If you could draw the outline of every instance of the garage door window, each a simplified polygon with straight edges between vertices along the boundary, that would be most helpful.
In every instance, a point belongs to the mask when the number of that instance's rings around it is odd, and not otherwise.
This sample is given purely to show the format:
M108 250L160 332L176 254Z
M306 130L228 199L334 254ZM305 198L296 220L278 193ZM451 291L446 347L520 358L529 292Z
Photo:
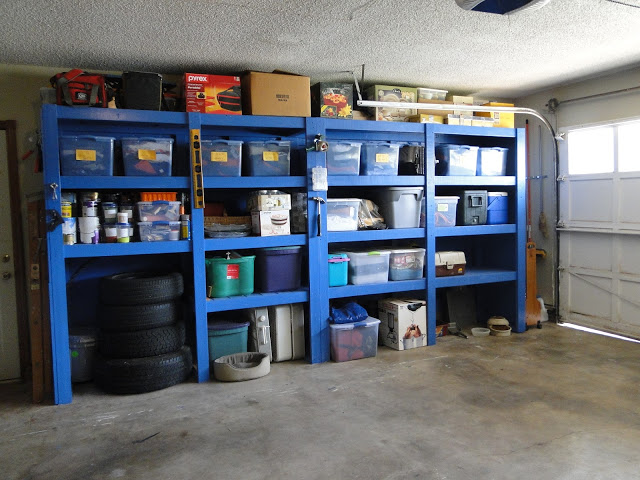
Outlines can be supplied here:
M623 172L640 171L640 122L635 122L618 126L618 171Z

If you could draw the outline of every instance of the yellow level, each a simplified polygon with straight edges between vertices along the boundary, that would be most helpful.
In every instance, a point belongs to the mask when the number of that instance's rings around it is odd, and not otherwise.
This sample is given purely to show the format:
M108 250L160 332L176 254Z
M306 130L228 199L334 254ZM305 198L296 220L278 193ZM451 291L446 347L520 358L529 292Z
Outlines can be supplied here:
M191 147L192 169L193 191L193 208L204 208L204 193L202 173L201 147L200 140L200 129L190 129Z

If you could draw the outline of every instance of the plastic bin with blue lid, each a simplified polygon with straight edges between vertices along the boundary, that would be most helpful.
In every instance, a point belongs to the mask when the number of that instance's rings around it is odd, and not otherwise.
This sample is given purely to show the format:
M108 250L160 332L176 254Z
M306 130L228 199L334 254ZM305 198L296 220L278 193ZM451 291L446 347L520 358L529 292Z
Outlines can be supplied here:
M398 165L400 144L384 142L367 142L362 145L362 151L360 169L361 175L398 175Z
M246 173L250 176L289 176L290 174L291 142L287 141L269 140L271 141L252 141L244 143L245 154L244 157L244 162Z
M340 362L376 356L377 352L379 319L368 317L367 319L359 322L339 324L330 324L330 356L333 361Z
M326 155L327 175L359 175L360 167L360 157L362 142L334 141L330 141Z
M140 137L142 138L125 137L121 139L122 151L125 175L128 176L171 176L172 170L172 149L174 141L172 138Z
M349 259L346 253L329 253L328 256L329 285L330 287L347 285L348 281L348 265Z
M264 293L299 289L301 285L301 260L302 258L300 246L286 246L282 247L271 247L258 250L256 254L256 281L258 290Z
M219 176L236 177L241 176L242 156L242 141L225 140L220 139L216 140L201 140L202 172L204 176Z
M143 222L164 221L178 221L180 218L180 210L181 202L177 201L173 201L155 200L157 201L145 202L137 202L136 206L138 214L138 219Z
M115 137L91 136L61 136L59 140L59 149L61 165L61 175L66 176L113 176L114 145Z
M508 148L496 147L480 147L478 151L477 170L477 175L484 176L502 176L506 174Z
M449 176L476 176L478 157L478 146L445 144L438 144L435 149L436 158L438 161L436 164L436 175Z
M144 242L165 241L176 241L180 239L180 221L155 221L153 222L138 222L139 235L140 241Z
M218 358L228 355L247 352L248 342L248 332L249 322L235 322L225 319L209 319L207 323L208 331L209 359L211 363Z

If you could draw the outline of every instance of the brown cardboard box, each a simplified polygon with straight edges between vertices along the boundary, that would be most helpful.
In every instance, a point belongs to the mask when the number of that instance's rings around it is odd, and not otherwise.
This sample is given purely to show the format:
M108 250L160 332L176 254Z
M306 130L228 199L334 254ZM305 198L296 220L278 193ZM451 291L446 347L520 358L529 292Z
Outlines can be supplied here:
M494 118L495 122L494 126L499 127L510 128L514 128L514 113L500 112L474 112L474 115L482 117L489 117ZM485 106L513 107L515 105L508 103L490 102L482 105Z
M454 105L458 104L459 105L473 105L473 96L447 95L447 100L452 101ZM453 114L457 115L461 115L472 116L473 112L465 110L466 111L458 110L454 109Z
M242 88L243 113L250 115L292 116L307 117L311 116L310 87L310 81L309 77L283 73L248 72L243 75L241 80Z
M418 114L436 115L445 117L448 115L453 114L453 110L446 110L424 109L418 109ZM427 103L448 105L452 105L454 102L446 100L442 101L433 99L433 100L418 99L418 103Z

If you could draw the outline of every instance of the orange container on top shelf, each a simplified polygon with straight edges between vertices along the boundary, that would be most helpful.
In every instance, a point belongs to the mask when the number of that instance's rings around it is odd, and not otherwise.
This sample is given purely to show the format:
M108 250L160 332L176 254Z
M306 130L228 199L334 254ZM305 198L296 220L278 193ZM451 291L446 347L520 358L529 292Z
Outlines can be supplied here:
M177 192L140 192L140 199L142 202L161 201L177 201Z

